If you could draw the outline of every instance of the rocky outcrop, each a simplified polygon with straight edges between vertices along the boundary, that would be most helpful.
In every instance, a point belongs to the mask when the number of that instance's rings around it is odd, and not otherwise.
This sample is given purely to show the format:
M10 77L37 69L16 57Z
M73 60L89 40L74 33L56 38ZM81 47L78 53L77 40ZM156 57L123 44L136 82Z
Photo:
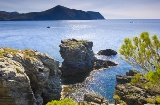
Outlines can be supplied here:
M0 58L0 97L1 95L0 101L0 105L32 105L37 102L35 98L32 90L30 85L30 81L28 77L25 73L25 68L19 63L15 61L8 58Z
M92 48L93 46L93 42L85 40L68 39L64 40L62 40L60 46L60 53L62 57L65 60L62 63L61 72L62 70L62 76L74 75L75 74L83 72L87 72L91 70L93 70L93 68L99 69L100 68L108 68L109 66L113 66L118 65L113 62L109 61L108 61L97 59L94 55Z
M99 12L87 11L88 12L80 10L72 9L59 5L58 5L54 7L45 11L40 12L36 12L24 13L10 12L0 11L0 19L1 21L12 20L10 21L19 20L17 21L24 20L90 20L105 19Z
M9 48L0 48L0 94L1 96L0 105L4 105L5 102L9 102L5 104L6 105L31 105L35 104L40 105L47 103L49 101L56 99L60 99L61 86L60 81L60 73L58 68L59 66L59 62L51 58L47 55L33 50L16 50Z
M116 66L118 65L114 62L108 60L96 59L95 58L94 64L94 68L97 69L104 68L108 68L112 66Z
M126 76L117 75L116 78L117 84L121 84L130 83L131 81L131 80L135 74L140 73L136 70L128 70L130 71L126 72Z
M96 54L101 55L110 56L118 54L117 53L117 52L111 49L107 49L105 50L101 50Z
M103 96L95 94L87 93L85 94L84 95L84 102L85 102L92 105L108 105L108 100L103 97Z
M118 76L116 77L117 83L116 87L115 88L115 93L114 97L116 97L115 102L118 103L124 102L128 105L143 105L148 103L153 104L153 105L157 103L158 104L156 101L156 97L160 95L160 93L158 93L151 91L145 87L143 86L144 84L143 85L139 85L132 83L131 84L131 79L135 76L133 75L139 73L139 72L135 70L131 70L125 74L127 75L125 76ZM147 82L143 77L139 82L147 83Z
M83 40L79 41L75 39L70 39L66 40L62 40L61 42L62 44L60 46L60 53L62 57L65 60L62 63L62 69L61 67L62 75L64 76L69 75L73 75L77 73L84 72L91 70L93 68L95 59L94 54L92 50L93 42Z

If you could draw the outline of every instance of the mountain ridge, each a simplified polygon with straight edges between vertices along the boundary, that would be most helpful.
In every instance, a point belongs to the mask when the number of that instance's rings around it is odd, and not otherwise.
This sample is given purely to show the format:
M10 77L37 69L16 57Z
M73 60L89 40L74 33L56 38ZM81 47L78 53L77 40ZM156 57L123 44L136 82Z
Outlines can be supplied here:
M59 5L58 5L54 7L44 11L38 12L21 13L15 12L10 12L0 11L0 20L3 21L11 20L12 21L17 20L21 21L19 20L92 20L105 19L99 12L89 11L84 11L80 10L72 9Z

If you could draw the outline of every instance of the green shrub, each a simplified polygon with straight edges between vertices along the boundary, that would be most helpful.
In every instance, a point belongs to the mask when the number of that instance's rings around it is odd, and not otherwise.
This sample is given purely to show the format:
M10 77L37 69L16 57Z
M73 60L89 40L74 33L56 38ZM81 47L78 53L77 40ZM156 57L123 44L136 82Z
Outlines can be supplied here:
M23 74L23 71L21 69L17 68L16 69L17 73Z
M156 103L159 104L160 104L160 96L156 96Z
M157 36L158 35L153 35L153 36L151 39L148 32L142 32L140 35L140 37L134 37L133 39L127 38L124 39L124 42L121 47L119 51L122 56L120 57L129 63L135 66L140 66L145 72L146 70L146 79L147 79L151 82L157 83L159 81L160 77L160 41Z
M34 51L27 49L23 50L22 51L23 55L24 53L24 58L35 58L36 57Z
M59 101L55 100L51 100L53 101L47 103L46 105L77 105L77 103L70 98L66 98Z
M5 55L10 54L14 55L14 54L18 53L18 50L16 50L11 48L3 47L5 48L1 48L0 51L0 58L6 57L5 56Z
M135 74L133 78L131 79L131 83L136 83L140 82L141 76L141 74L137 73L139 74Z
M119 101L120 99L120 97L119 96L115 94L113 97L113 98L115 101Z
M155 99L151 98L148 98L146 99L147 103L154 104L155 104Z

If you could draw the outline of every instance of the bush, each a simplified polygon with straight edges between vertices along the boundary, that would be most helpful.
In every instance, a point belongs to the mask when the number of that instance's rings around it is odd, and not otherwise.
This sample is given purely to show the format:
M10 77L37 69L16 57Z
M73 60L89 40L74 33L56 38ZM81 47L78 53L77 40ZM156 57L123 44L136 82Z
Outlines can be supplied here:
M77 103L71 99L70 98L66 98L59 101L55 100L51 100L53 101L47 103L46 105L77 105Z
M154 104L155 104L155 99L149 98L146 99L147 103Z
M16 69L17 73L23 74L23 71L21 69L17 68Z
M120 97L119 96L115 94L113 97L113 98L115 101L119 101L120 99Z
M139 74L135 74L133 78L131 79L131 83L136 83L140 82L141 76L141 74L137 73Z
M160 96L156 96L156 103L159 104L160 104Z
M140 35L140 37L134 37L132 41L130 38L125 38L123 43L119 51L122 56L120 57L132 65L137 66L137 65L139 66L145 71L146 75L146 79L150 81L151 82L157 83L159 81L160 77L160 41L157 36L158 35L153 35L152 40L149 36L149 33L147 32L142 32Z

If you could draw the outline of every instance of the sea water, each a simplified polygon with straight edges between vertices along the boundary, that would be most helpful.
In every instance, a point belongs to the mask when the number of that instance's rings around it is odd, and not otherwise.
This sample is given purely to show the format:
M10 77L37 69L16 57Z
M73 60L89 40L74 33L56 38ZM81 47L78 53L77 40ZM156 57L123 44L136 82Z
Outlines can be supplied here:
M105 20L84 20L50 21L0 21L0 47L9 47L19 49L23 49L27 48L36 50L41 52L46 53L55 59L61 62L64 60L60 57L59 49L59 45L63 39L72 38L88 40L93 41L93 50L95 53L101 50L107 49L109 48L114 50L118 52L118 50L123 42L124 38L128 37L131 38L135 36L139 36L140 33L146 31L152 35L157 34L160 38L160 20L146 19L131 19L110 19ZM102 70L98 70L90 73L92 74L87 78L85 82L78 85L83 85L79 88L70 93L71 96L75 95L75 98L80 98L81 94L87 91L94 92L100 94L105 97L111 102L113 102L113 98L114 88L116 84L116 75L124 75L126 71L135 68L120 59L120 54L110 57L101 56L97 56L98 58L103 59L111 60L117 63L118 66ZM51 28L46 28L49 26Z

